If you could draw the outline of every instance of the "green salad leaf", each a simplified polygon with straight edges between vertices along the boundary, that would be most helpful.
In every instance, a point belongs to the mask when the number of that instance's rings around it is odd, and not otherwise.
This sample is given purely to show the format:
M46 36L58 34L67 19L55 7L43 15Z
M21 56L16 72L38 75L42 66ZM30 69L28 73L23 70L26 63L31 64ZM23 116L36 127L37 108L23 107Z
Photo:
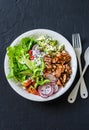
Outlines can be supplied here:
M19 81L23 81L27 78L26 71L28 71L29 68L30 72L29 70L30 75L32 73L30 69L27 65L26 63L25 65L24 57L25 57L29 58L28 57L27 51L32 48L32 44L34 45L36 42L31 38L23 38L18 45L13 46L9 46L7 49L7 54L9 58L9 62L10 72L7 77L8 79L10 78L14 78L14 79ZM27 59L29 62L31 61ZM25 73L21 73L23 72L25 71Z

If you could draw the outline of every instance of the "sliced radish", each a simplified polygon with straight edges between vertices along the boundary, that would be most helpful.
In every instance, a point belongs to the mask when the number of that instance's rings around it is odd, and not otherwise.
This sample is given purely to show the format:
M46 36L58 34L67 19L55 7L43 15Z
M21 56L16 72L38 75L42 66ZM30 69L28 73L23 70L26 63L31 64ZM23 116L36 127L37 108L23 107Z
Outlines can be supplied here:
M52 95L54 91L52 86L50 85L52 84L45 84L47 85L40 86L38 87L38 91L40 95L41 96L45 98L46 98Z
M38 45L36 43L32 48L32 50L38 50Z
M57 84L56 83L52 83L53 90L53 94L54 93L58 92L59 88Z
M33 53L32 53L35 58L38 58L40 55L40 51L38 50L32 50Z
M47 78L52 82L58 81L57 80L57 78L51 74L47 74L46 77Z

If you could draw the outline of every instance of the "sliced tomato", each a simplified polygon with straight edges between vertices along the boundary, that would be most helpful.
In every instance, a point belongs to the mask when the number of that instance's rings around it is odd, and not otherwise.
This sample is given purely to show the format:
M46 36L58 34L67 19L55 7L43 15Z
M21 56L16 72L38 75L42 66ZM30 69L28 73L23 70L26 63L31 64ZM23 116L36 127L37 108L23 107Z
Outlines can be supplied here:
M39 95L39 93L35 88L31 86L32 87L30 87L26 90L30 93L37 95Z
M30 84L31 86L32 80L25 80L22 84L23 86L27 88Z
M32 81L32 84L31 84L33 87L36 82L36 80Z

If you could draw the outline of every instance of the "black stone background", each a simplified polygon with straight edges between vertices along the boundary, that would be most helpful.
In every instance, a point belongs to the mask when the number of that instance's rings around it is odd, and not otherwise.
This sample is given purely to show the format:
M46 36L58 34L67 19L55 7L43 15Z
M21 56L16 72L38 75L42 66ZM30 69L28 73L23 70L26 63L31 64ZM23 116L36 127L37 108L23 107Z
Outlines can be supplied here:
M79 70L77 73L76 79L71 87L64 95L57 99L53 101L44 103L39 103L30 101L25 99L20 96L14 91L12 89L9 85L5 77L4 70L4 58L6 51L6 47L10 45L13 40L18 36L26 31L38 28L45 28L53 30L63 35L71 42L71 35L74 33L80 33L82 41L83 51L82 57L81 58L82 62L82 66L83 68L85 63L84 61L84 57L83 59L85 49L89 46L89 0L0 0L0 130L89 130L89 97L85 100L81 99L79 93L76 102L73 104L68 104L67 99L68 95L74 86L79 77ZM85 79L86 84L89 91L89 67L84 77Z

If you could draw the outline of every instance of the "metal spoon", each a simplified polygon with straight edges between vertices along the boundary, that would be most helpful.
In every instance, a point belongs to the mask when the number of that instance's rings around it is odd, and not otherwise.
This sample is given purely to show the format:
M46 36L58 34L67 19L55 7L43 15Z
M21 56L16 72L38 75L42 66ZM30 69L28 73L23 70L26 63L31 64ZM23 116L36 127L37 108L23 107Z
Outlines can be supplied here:
M89 64L89 47L88 47L85 52L84 56L85 62L85 66L79 80L78 81L76 85L68 97L68 102L70 103L74 103L76 99L78 92L79 86L83 76ZM87 96L88 98L88 94L87 92Z

